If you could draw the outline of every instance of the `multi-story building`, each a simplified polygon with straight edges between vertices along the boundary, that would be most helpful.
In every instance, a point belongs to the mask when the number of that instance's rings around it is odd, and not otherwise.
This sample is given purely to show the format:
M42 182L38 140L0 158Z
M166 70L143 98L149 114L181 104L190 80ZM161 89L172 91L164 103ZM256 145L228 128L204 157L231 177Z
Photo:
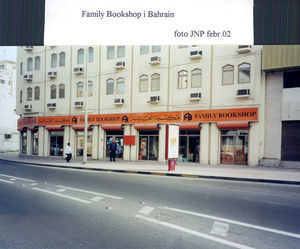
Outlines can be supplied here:
M15 151L19 150L19 135L17 129L17 123L18 117L15 112L16 106L16 63L8 60L0 60L0 104L1 108L0 121L0 152Z
M18 125L21 136L21 153L42 156L62 156L66 144L70 141L74 156L81 156L83 152L83 143L84 111L87 107L89 116L88 153L93 159L102 159L108 156L108 144L114 136L119 145L117 155L125 160L152 160L165 161L165 146L166 124L180 124L179 161L188 162L199 162L203 164L241 164L256 165L264 153L264 83L261 72L261 46L240 46L202 45L199 46L69 46L18 47L17 113L21 116ZM85 102L85 87L87 98Z

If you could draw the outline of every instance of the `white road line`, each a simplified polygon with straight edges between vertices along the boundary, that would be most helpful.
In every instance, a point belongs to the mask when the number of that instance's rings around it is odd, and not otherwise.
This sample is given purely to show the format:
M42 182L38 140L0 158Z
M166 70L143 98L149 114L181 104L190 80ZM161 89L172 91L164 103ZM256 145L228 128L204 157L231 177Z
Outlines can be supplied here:
M90 203L92 202L88 201L82 199L69 196L61 194L54 192L39 188L32 188L35 190L47 193L58 196L66 198L77 201L84 203Z
M12 178L8 180L12 181L16 181L16 179L14 178Z
M124 199L121 197L110 195L105 194L96 192L89 191L76 188L69 187L60 185L57 185L56 187L69 189L72 190L78 191L91 194L96 195L97 195L110 198L115 199Z
M222 239L209 235L202 233L199 232L194 230L188 229L184 227L161 221L151 218L140 215L135 215L136 218L138 218L146 220L153 223L168 227L173 229L191 234L202 238L210 240L216 242L226 245L236 248L241 249L254 249L251 247L249 247L238 243L232 242Z
M216 220L229 223L243 226L251 228L269 232L297 238L300 238L300 234L297 234L283 231L275 229L269 228L251 224L233 220L217 217L203 214L189 211L174 208L166 207L162 207L162 209L165 209L177 212L179 212L188 214Z
M32 182L36 182L34 180L23 178L9 175L1 174L0 175L1 176L3 176L11 178L19 179L25 181Z
M228 232L229 228L229 224L216 221L215 221L213 225L212 229L210 233L219 235L225 237L227 237Z
M145 206L140 210L137 212L147 215L148 215L155 209L153 207Z
M66 189L59 189L55 191L61 193L66 191Z
M0 182L10 183L14 183L14 182L6 180L0 179Z
M38 185L38 183L32 183L29 185L34 186Z
M103 199L104 198L100 196L96 196L90 199L92 201L99 201Z

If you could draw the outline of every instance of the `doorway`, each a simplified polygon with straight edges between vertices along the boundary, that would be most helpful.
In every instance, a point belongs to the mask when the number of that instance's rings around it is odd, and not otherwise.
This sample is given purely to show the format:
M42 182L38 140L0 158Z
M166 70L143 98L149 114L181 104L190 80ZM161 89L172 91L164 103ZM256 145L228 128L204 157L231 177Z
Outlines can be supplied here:
M139 160L151 160L155 161L158 160L158 149L159 141L158 132L150 132L152 133L144 132L140 132L139 141Z
M50 131L50 156L63 156L63 131Z
M200 158L200 130L180 130L179 149L179 156L178 161L181 162L199 162Z

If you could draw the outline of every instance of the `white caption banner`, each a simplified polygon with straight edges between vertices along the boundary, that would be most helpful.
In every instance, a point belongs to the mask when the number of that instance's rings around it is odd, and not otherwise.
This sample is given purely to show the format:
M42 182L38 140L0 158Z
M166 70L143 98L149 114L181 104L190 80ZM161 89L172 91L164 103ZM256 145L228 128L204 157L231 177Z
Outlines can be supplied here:
M44 41L45 45L95 45L102 44L121 45L156 44L162 45L175 44L253 44L253 0L163 0L165 1L157 0L87 0L83 1L79 0L46 0L45 27L45 37Z

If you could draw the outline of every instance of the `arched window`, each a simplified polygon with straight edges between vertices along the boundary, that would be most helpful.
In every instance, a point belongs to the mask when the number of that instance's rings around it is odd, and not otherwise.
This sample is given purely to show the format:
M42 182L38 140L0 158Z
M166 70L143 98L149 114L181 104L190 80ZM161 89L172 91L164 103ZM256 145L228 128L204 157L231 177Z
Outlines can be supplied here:
M60 84L59 87L59 98L65 98L65 85L64 84Z
M53 68L57 67L57 54L55 53L54 52L51 56L51 68Z
M30 56L27 60L27 71L32 71L33 67L33 60Z
M238 83L249 83L250 81L250 73L251 67L249 63L243 63L238 66Z
M34 100L40 100L40 87L38 86L37 85L34 89Z
M112 95L114 92L114 80L112 79L108 79L106 82L106 94L108 95Z
M187 88L188 78L188 72L185 70L181 70L183 71L179 71L178 74L178 89L182 89Z
M29 87L27 89L27 101L32 101L32 89L33 88Z
M93 81L88 81L88 96L93 96Z
M37 56L35 58L35 70L40 70L40 58L41 57Z
M88 52L88 61L89 63L93 62L94 50L94 48L93 47L89 47Z
M154 73L151 77L151 91L159 91L160 89L160 74L155 73L155 75Z
M52 99L56 99L56 85L51 85L50 90L50 98Z
M197 68L196 68L191 71L191 86L192 88L201 87L202 85L202 70Z
M139 78L139 91L142 92L147 92L148 90L148 76L146 75L141 75Z
M232 65L226 65L222 67L222 85L229 85L233 84L234 80L234 66Z
M77 63L79 64L83 64L84 62L84 49L79 49L77 52Z
M83 82L78 82L77 85L77 97L83 97L84 91L84 86Z
M117 87L116 91L117 89L117 94L123 94L125 90L125 79L121 77L117 79Z
M59 55L59 66L65 66L65 52L61 52Z

